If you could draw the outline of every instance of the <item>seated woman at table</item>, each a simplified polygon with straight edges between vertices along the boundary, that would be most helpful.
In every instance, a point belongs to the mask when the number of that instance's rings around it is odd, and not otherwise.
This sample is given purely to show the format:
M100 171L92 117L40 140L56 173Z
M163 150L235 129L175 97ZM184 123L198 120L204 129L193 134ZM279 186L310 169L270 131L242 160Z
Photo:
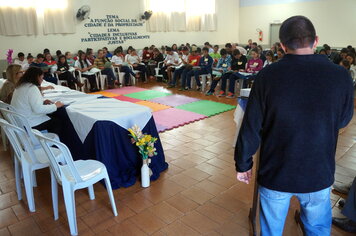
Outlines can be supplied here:
M265 56L266 58L265 63L264 61L263 68L264 68L270 65L275 62L275 58L273 52L271 51L267 51Z
M263 62L259 57L259 53L257 48L253 48L252 50L251 48L251 56L252 58L247 62L245 72L250 73L252 74L248 76L242 74L238 72L233 73L229 78L229 91L227 97L228 98L234 98L234 92L235 84L236 80L240 79L244 79L243 88L247 88L247 85L252 83L254 79L254 74L259 72L263 67ZM244 71L239 71L242 72Z
M78 55L78 60L76 61L74 66L76 70L80 71L81 72L81 76L87 78L90 84L90 91L93 92L99 91L97 84L96 79L95 73L90 71L93 67L94 67L86 57L86 55L82 50Z
M30 64L30 67L37 67L41 69L44 73L44 80L51 83L56 84L58 83L57 78L54 77L50 72L48 65L44 63L44 55L42 54L38 54L36 60Z
M58 108L63 106L63 103L58 101L54 103L48 100L44 99L40 90L40 86L43 81L44 73L40 68L34 67L30 67L24 74L20 79L16 85L11 102L11 105L15 107L17 111L26 117L31 127L35 129L42 130L46 130L54 133L59 134L62 128L60 120L53 118L48 117L47 114L55 112Z
M6 80L0 90L0 100L8 104L12 103L11 102L12 96L15 89L15 86L21 77L22 77L23 73L21 65L16 64L12 64L8 66L6 72Z
M135 49L132 49L130 54L127 56L127 60L126 62L134 68L132 69L139 71L141 79L144 83L146 80L145 78L146 74L146 66L142 64L141 65L141 60L137 53Z
M119 68L119 71L125 73L124 80L125 80L124 82L125 86L129 86L130 84L130 75L135 76L133 77L139 78L140 76L139 74L135 74L128 65L127 61L125 64L124 60L124 56L121 49L117 48L114 52L114 55L111 60L113 64L114 67Z
M57 63L57 69L56 73L57 73L60 80L66 80L68 85L71 89L76 89L75 85L76 83L79 88L80 88L85 84L81 83L77 78L76 79L73 75L69 70L70 68L64 55L61 55Z
M103 50L99 49L101 50L98 50L98 55L96 59L94 61L94 67L100 70L102 74L107 76L108 80L108 86L110 89L114 88L114 84L118 84L117 78L116 77L114 73L112 68L112 64L105 56Z

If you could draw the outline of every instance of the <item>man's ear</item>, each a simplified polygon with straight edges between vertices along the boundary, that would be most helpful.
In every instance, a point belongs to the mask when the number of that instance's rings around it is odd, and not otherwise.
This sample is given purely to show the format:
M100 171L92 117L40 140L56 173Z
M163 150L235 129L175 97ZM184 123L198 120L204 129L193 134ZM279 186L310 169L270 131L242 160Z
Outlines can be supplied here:
M313 49L315 49L317 46L319 42L319 37L317 36L316 35L315 40L313 45Z
M287 49L283 43L280 43L281 47L285 53L287 53Z

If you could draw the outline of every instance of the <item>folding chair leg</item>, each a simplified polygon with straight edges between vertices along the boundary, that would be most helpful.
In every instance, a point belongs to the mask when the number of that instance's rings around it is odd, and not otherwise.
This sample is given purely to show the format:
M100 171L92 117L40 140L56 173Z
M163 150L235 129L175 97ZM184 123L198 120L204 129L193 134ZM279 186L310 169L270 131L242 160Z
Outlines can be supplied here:
M30 212L35 212L35 205L33 189L32 176L33 176L30 169L26 166L22 166L24 183L25 187L28 204Z
M54 220L58 220L59 216L58 209L58 187L56 179L54 174L52 170L50 171L51 175L51 182L52 198L52 202L54 214Z
M21 168L19 164L19 162L15 156L14 159L15 175L16 184L16 188L18 199L18 200L22 200L22 196L21 179Z
M92 185L88 187L88 192L90 200L94 200L95 199L95 195L93 185Z
M76 218L75 198L75 194L74 192L69 185L64 184L62 187L63 187L63 193L65 204L67 214L68 222L70 229L71 236L72 235L78 235L77 223Z
M105 180L106 187L110 200L112 208L114 215L115 216L117 216L118 215L116 205L113 194L111 184L109 179L107 175L104 180Z
M33 187L37 187L37 184L36 173L34 170L32 173L32 179Z
M1 132L2 140L4 151L7 151L7 140L6 135L3 129L1 127Z

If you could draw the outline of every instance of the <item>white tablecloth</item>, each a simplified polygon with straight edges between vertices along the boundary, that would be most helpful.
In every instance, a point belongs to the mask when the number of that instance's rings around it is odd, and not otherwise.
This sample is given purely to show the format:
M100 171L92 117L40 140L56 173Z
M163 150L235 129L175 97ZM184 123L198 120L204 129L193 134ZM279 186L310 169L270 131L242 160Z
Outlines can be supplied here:
M144 128L152 116L150 108L129 102L126 102L111 98L106 98L98 99L101 95L86 94L75 90L72 90L66 87L52 84L47 82L41 83L41 86L46 86L51 85L56 88L53 90L48 90L44 91L44 98L54 101L60 101L67 105L66 111L80 139L83 143L96 121L111 121L126 129L130 128L135 125L137 125L142 129Z

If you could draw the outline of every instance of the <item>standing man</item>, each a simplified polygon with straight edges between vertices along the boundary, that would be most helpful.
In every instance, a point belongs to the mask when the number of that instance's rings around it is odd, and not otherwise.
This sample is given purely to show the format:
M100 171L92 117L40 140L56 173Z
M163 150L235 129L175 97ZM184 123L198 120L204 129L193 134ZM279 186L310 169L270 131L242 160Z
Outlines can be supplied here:
M339 129L345 127L353 117L353 87L351 77L345 69L330 62L325 56L313 54L318 42L315 29L311 21L303 16L295 16L284 21L280 29L279 36L282 47L286 53L284 58L260 71L256 77L249 99L237 142L235 153L237 179L248 184L251 180L253 162L252 157L261 145L259 169L257 175L260 197L260 222L262 235L282 235L286 216L287 216L291 197L295 195L301 203L301 218L304 224L307 235L314 235L323 236L330 235L331 227L331 219L330 186L334 183L335 161L335 153Z

